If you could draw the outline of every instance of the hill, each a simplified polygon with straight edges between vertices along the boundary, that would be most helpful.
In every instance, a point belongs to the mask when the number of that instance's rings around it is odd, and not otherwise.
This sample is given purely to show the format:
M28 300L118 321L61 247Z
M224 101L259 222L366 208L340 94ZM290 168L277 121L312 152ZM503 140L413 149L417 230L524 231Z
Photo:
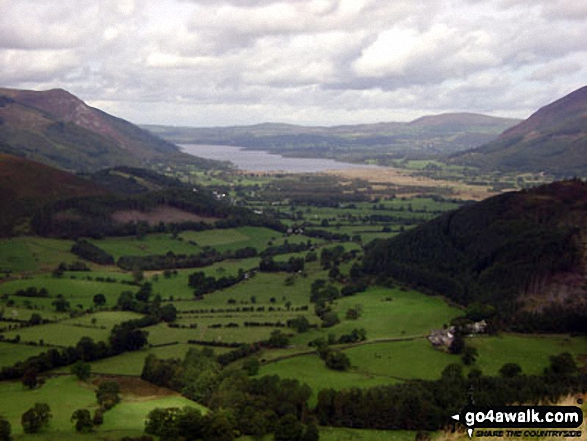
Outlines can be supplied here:
M373 124L347 125L328 127L314 127L269 123L247 126L201 128L158 126L144 126L149 130L167 140L180 144L236 145L250 149L265 150L286 156L328 158L350 162L362 162L375 160L381 165L391 164L393 160L408 158L432 158L472 148L493 139L505 129L519 122L518 120L463 113L453 113L424 117L408 123L396 122L384 122Z
M0 236L10 234L14 226L24 221L26 217L31 215L44 204L57 200L65 196L75 198L104 195L108 192L101 186L67 172L39 163L27 159L4 154L0 154Z
M64 169L76 171L89 171L121 165L139 166L155 162L169 162L190 163L204 165L210 162L181 153L178 147L126 121L89 106L77 97L62 89L56 89L45 91L35 91L0 88L0 152L22 156Z
M587 183L576 180L555 183L520 192L505 193L445 214L425 224L389 240L372 242L367 248L364 260L364 270L381 278L390 277L417 285L443 295L463 305L478 303L495 305L503 313L502 319L511 323L513 310L539 314L554 308L564 308L570 313L587 312L587 264L586 242L587 234ZM573 327L575 322L568 316L566 323L556 325Z
M545 172L564 177L569 177L574 175L583 176L587 175L587 85L540 109L526 120L503 132L496 140L476 149L452 156L451 161L456 163L477 166L488 169L500 169L506 171L518 171Z

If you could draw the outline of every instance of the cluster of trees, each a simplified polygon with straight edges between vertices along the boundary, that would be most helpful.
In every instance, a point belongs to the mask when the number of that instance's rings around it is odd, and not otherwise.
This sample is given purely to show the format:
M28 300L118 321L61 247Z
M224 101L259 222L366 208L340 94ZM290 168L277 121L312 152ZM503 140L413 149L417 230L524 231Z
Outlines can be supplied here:
M35 287L29 287L25 289L19 289L12 295L24 297L39 298L45 298L49 297L49 293L47 289L43 287L39 289Z
M34 403L36 404L21 415L21 422L24 432L28 434L36 433L47 427L52 417L51 408L45 403Z
M294 244L290 243L286 240L282 245L270 246L260 253L260 256L263 257L275 256L281 254L285 254L301 252L309 250L315 247L309 239L306 243L302 243Z
M295 273L303 271L305 266L305 262L304 258L298 257L290 257L286 262L276 261L271 257L264 257L259 264L259 270L265 272L284 272Z
M224 276L217 279L212 276L207 276L203 271L196 272L190 275L188 279L188 286L194 289L194 294L197 298L201 298L205 294L207 294L217 290L221 290L227 288L243 281L246 279L246 273L240 268L237 276Z
M114 257L102 249L83 239L78 241L71 247L71 252L77 255L82 258L98 264L105 265L114 265Z
M256 379L248 376L257 372L253 364L244 363L242 367L227 367L223 369L209 349L190 349L183 360L162 360L152 355L147 356L141 377L146 380L162 386L170 387L180 392L185 396L208 406L212 410L204 417L192 411L159 409L150 414L147 421L147 432L170 440L174 436L184 436L188 439L214 439L209 431L213 426L216 434L221 432L223 437L218 439L231 440L240 435L250 435L256 437L272 432L276 432L276 439L287 440L316 440L318 437L302 438L306 432L318 434L311 418L307 404L312 390L306 385L300 385L297 380L282 380L275 376ZM294 435L288 438L290 428L295 428ZM189 430L181 428L189 426Z
M175 254L171 251L166 254L162 255L134 256L121 256L116 263L120 268L128 271L137 270L149 271L154 270L164 270L184 268L192 268L208 266L223 260L223 255L214 249L209 249L197 254L186 255L184 254Z
M348 427L380 429L427 430L439 430L450 420L450 416L460 411L467 403L471 392L478 407L494 407L517 403L554 402L564 395L587 390L587 375L578 373L571 355L562 355L551 358L551 364L542 376L524 376L518 366L504 366L497 377L484 377L479 370L473 369L467 377L463 376L461 365L453 364L446 367L439 380L433 381L416 380L398 385L373 387L368 389L350 389L338 391L330 389L324 389L319 392L315 414L321 424Z

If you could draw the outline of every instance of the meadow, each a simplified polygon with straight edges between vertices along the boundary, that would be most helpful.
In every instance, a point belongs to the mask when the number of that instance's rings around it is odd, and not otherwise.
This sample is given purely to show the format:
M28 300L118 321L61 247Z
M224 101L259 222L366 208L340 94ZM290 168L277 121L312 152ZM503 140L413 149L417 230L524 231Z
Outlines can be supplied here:
M93 412L98 406L95 393L96 386L91 383L82 382L69 375L64 375L48 379L42 387L27 391L20 382L0 382L0 412L12 425L14 435L21 437L23 433L20 418L24 412L38 402L48 403L53 417L47 430L37 435L42 439L51 439L51 437L61 437L61 439L75 439L75 430L70 420L72 413L78 409L87 409ZM100 433L108 434L113 431L121 431L142 432L144 428L144 421L147 414L156 407L177 407L190 406L206 412L206 408L183 397L155 387L146 387L139 381L128 384L123 381L121 385L121 402L112 409L104 413L104 424L98 428L95 433L86 437L100 439ZM31 439L28 434L25 439Z

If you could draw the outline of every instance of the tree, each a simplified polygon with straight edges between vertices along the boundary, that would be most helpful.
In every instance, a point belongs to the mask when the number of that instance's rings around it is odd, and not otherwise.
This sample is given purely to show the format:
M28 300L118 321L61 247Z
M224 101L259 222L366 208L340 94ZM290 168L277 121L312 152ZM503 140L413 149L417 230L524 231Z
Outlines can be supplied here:
M476 360L478 355L478 352L476 348L470 346L466 346L463 351L462 360L465 365L469 365L473 364Z
M120 400L119 394L120 390L118 383L115 381L105 381L100 384L96 393L97 402L107 410L115 406Z
M52 302L52 304L55 308L56 312L66 312L68 311L70 307L70 303L64 298L62 294L59 294L56 300Z
M507 378L512 378L521 374L522 373L522 369L518 364L514 363L506 363L499 369L499 373L502 377Z
M342 352L338 351L331 351L326 355L325 362L326 366L331 369L336 370L344 371L348 369L351 365L350 360L347 355Z
M70 421L75 423L75 428L77 432L88 432L92 430L94 426L93 420L90 413L88 409L77 409L72 415Z
M35 403L35 405L24 413L21 418L21 422L23 429L25 433L36 433L40 431L44 427L48 426L49 422L52 417L51 411L49 406L45 403Z
M93 421L93 425L96 426L102 425L104 421L104 415L105 409L101 408L97 408L94 412Z
M97 294L93 296L93 301L95 306L98 307L104 306L106 303L106 298L104 294L100 293Z
M301 439L301 441L318 441L319 439L319 429L318 427L315 423L311 422L310 423L306 425L306 428L304 433Z
M567 376L575 374L579 370L571 354L567 352L560 354L556 356L550 356L550 366L545 369L545 373L554 375L559 376Z
M282 417L277 423L275 428L274 437L274 441L300 441L302 437L304 429L303 425L301 424L293 414L289 413Z
M286 334L283 333L279 330L275 330L271 332L269 342L270 346L274 347L283 348L289 345L289 339Z
M234 425L226 411L219 410L221 411L208 412L202 419L203 423L203 439L214 441L233 441L235 436L234 431Z
M38 385L37 372L35 368L34 367L30 367L25 371L21 380L24 386L29 387L27 388L32 389L34 388Z
M11 441L11 424L4 417L0 415L0 441Z
M242 367L245 372L250 376L254 376L258 374L259 368L259 360L255 357L251 357L246 360L243 363Z
M90 377L91 371L91 366L89 363L79 360L74 364L70 368L71 373L77 377L80 381L86 381Z
M37 313L33 313L29 319L28 322L32 325L38 325L42 323L42 319L41 315Z
M462 335L458 332L456 332L453 340L449 347L449 352L452 354L462 354L465 348L465 341Z

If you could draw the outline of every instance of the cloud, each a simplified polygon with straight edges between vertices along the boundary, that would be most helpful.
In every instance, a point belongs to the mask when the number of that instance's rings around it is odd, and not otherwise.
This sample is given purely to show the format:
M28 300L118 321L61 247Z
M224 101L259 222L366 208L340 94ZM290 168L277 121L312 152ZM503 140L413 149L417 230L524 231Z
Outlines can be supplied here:
M425 0L251 0L108 0L22 0L18 2L0 0L0 84L10 87L39 88L62 87L107 110L137 122L215 125L262 122L267 120L309 124L331 124L410 119L428 113L459 110L523 116L584 84L586 71L587 6L575 0L459 0L432 2Z

